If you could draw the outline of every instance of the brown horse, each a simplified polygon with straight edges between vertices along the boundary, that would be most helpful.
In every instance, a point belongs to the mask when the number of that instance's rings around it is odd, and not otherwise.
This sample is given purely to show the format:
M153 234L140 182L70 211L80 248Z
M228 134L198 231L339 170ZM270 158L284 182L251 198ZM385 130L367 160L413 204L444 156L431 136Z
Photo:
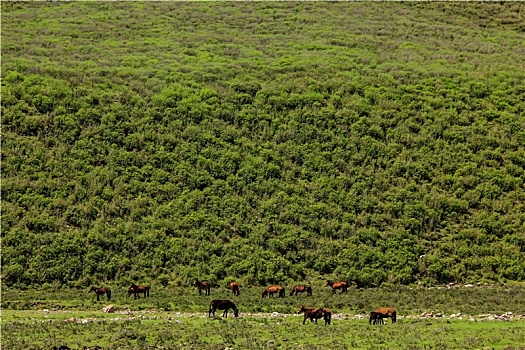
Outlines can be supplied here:
M210 304L209 311L209 316L210 318L212 313L214 318L215 316L215 312L217 309L222 310L224 310L223 317L227 318L228 312L229 309L233 309L235 318L236 317L238 317L238 310L234 303L228 300L212 300Z
M240 295L240 291L238 283L234 282L231 282L230 285L231 293L232 291L233 295L238 295L236 296Z
M102 295L106 294L108 302L110 300L111 296L111 290L108 288L100 288L92 286L89 292L95 292L97 299L97 301L100 301L100 295Z
M267 297L265 296L273 297L273 296L276 292L280 298L284 298L285 296L285 288L279 285L275 285L277 286L269 286L264 290L262 294L262 298Z
M306 295L312 296L312 290L311 286L307 285L297 285L295 286L294 286L290 294L290 296L294 295L294 292L297 296L299 292L300 293L306 292L308 294Z
M140 298L140 293L144 293L143 294L144 297L149 296L150 287L148 286L143 285L139 286L133 283L132 283L130 287L128 289L128 297L132 294L134 294L134 299Z
M333 294L335 294L337 289L341 289L341 293L346 293L348 290L348 283L346 282L332 282L328 280L327 279L325 286L329 286L332 288L333 292Z
M301 305L299 310L298 312L299 314L304 312L304 317L303 324L305 324L305 320L309 318L311 322L315 322L317 325L317 319L323 318L325 321L325 325L329 325L331 322L331 312L329 309L323 308L311 308Z
M396 310L393 308L377 308L374 313L378 313L382 315L381 318L381 320L383 323L384 324L383 318L390 318L392 319L392 323L395 323L396 321Z
M193 283L198 289L199 295L201 295L201 290L205 290L205 294L206 296L210 295L210 291L211 287L210 283L207 281L202 281L202 282L195 278Z

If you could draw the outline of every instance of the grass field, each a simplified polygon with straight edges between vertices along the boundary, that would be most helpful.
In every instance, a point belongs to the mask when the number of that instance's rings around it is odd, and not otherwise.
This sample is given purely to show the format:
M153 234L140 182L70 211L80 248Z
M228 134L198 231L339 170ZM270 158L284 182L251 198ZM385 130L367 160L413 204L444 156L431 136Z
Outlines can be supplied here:
M124 288L113 287L113 297L110 303L115 306L116 313L103 313L102 308L109 304L104 298L97 302L95 295L86 290L66 289L56 291L48 290L4 290L2 294L2 345L4 349L50 349L54 346L67 345L72 348L100 346L105 349L191 348L198 349L226 349L289 348L322 349L332 348L379 349L525 349L525 291L522 285L423 289L423 288L396 287L373 289L350 289L347 294L332 295L330 290L319 285L314 288L314 295L268 299L260 299L262 287L242 288L240 297L233 297L226 288L214 288L210 296L199 296L196 289L188 287L170 288L153 288L150 298L128 299ZM333 311L332 325L324 327L324 322L302 325L303 316L295 313L301 304L309 306L325 306ZM213 319L206 317L210 299L227 298L235 302L241 312L238 319L217 317ZM384 326L369 326L366 314L376 307L389 305L398 308L398 321L394 325L390 321ZM506 321L494 320L488 315L500 315L511 311L514 316ZM443 313L442 317L419 317L424 312ZM462 313L461 317L451 318L450 315Z
M3 322L3 349L27 349L31 348L46 349L66 344L73 348L96 345L108 349L182 348L233 349L274 348L309 348L414 349L473 349L478 348L523 349L525 342L525 321L480 321L437 319L401 319L396 324L389 323L383 326L370 326L366 319L333 320L332 325L325 327L321 322L317 325L309 323L302 325L302 316L242 316L238 319L207 318L204 313L189 316L172 312L117 314L105 314L101 312L70 312L50 313L39 311L8 311Z
M207 349L308 348L333 349L525 349L525 69L525 6L517 2L143 2L36 2L2 1L2 106L1 349L50 349L54 347L119 349L178 348ZM305 324L296 312L300 305L329 308L335 314L332 326ZM207 318L210 299L233 299L240 310L240 318ZM379 306L396 307L400 321L382 326L369 326L365 315ZM137 300L125 296L130 282L152 285L151 297ZM284 299L261 299L262 286L282 283L288 293ZM327 279L353 281L349 293L333 295L324 284ZM190 284L195 277L212 282L212 296L200 296ZM313 285L314 296L289 297L291 286L304 283ZM113 299L98 302L89 285L110 287ZM241 295L234 298L225 286L233 279L241 284ZM111 302L117 312L109 314L101 310ZM436 317L420 317L428 311Z

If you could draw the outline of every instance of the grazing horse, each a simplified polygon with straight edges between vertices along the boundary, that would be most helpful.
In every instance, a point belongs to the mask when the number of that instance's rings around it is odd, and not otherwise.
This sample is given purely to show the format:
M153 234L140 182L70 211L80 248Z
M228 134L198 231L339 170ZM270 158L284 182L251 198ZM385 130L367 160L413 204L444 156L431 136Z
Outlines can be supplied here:
M144 297L149 296L150 287L142 285L143 286L137 286L136 284L132 283L130 287L128 289L128 297L132 294L134 294L134 297L135 299L140 298L140 293L144 293L143 294Z
M273 296L276 292L280 298L284 298L285 296L285 288L279 285L275 285L277 286L269 286L264 290L262 294L262 298L267 297L265 296L271 297L269 296L273 297Z
M227 318L228 312L229 309L233 309L235 318L236 317L238 317L238 310L234 303L228 300L212 300L210 304L209 311L209 316L210 318L212 313L214 318L215 316L215 312L217 309L222 310L224 310L223 317Z
M230 285L231 293L232 291L233 295L238 295L236 296L240 295L240 291L238 283L234 282L231 282Z
M202 282L195 278L193 283L198 289L199 295L201 295L201 290L205 290L205 294L206 296L210 295L210 291L211 287L210 283L207 281L202 281Z
M300 293L306 292L308 294L306 295L312 296L312 290L311 286L307 285L296 285L298 286L294 286L290 294L290 296L294 295L294 292L297 296L299 292Z
M393 308L377 308L374 313L378 313L382 315L381 318L381 320L383 323L384 324L383 318L390 318L392 319L392 323L395 323L396 321L396 310Z
M298 312L299 314L304 312L304 317L303 324L305 324L305 320L309 318L311 322L315 322L317 325L317 319L323 318L325 321L325 325L329 325L331 322L331 312L329 309L323 308L311 308L301 305L299 310Z
M95 292L97 299L97 301L100 301L100 295L102 295L106 294L108 301L110 300L111 296L111 290L108 288L99 288L92 286L89 292Z
M327 279L325 286L329 286L332 288L333 292L333 294L335 294L337 289L341 289L341 293L346 293L348 290L348 283L346 282L332 282L328 280Z

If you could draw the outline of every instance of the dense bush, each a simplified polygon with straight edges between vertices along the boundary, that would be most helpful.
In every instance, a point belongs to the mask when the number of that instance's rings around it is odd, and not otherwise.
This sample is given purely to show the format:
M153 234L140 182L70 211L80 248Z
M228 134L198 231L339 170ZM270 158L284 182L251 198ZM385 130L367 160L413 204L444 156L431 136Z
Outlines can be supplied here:
M22 286L59 282L83 285L109 280L122 282L155 280L166 286L170 280L188 285L196 276L219 284L232 279L261 284L320 278L350 279L360 286L398 283L525 279L525 75L522 65L524 11L519 3L385 3L381 4L335 3L321 5L310 3L3 3L2 8L2 277L4 284Z

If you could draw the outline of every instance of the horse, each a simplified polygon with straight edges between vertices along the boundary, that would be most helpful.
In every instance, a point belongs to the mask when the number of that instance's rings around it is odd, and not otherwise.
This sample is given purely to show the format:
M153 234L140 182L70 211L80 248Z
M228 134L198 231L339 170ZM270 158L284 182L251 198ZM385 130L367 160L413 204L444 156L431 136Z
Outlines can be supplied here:
M234 282L231 282L230 285L231 293L232 291L233 295L238 295L236 296L240 295L240 291L238 283Z
M348 290L348 283L346 282L332 282L328 280L327 279L325 286L329 286L332 288L333 294L335 294L337 289L341 289L341 293L346 293Z
M298 312L299 314L304 312L304 317L303 324L305 324L305 320L309 318L311 322L315 322L317 325L317 319L323 318L325 321L325 325L330 325L331 321L331 312L329 309L323 308L311 308L301 305L299 310Z
M128 289L128 297L132 294L134 294L134 298L136 299L141 297L140 296L139 293L143 293L143 295L144 297L149 296L150 287L142 285L143 286L137 286L136 284L132 283L130 287Z
M108 302L110 300L111 296L111 290L108 288L100 288L92 286L89 292L90 292L94 291L97 297L97 301L100 301L100 295L102 295L106 294Z
M285 296L285 288L279 285L275 285L277 286L269 286L264 290L262 294L262 298L267 297L265 296L271 297L269 296L273 297L273 294L278 293L278 295L280 298L284 298Z
M233 309L235 318L236 317L238 317L238 310L234 303L228 300L212 300L210 304L209 311L209 316L210 318L212 313L214 318L215 316L215 312L217 309L222 310L224 310L223 317L227 318L228 312L229 309Z
M384 324L384 322L383 318L384 318L387 316L383 314L378 312L371 312L369 318L369 323L370 325L374 324Z
M199 295L201 295L201 290L205 289L205 294L206 296L210 295L210 291L211 287L210 283L207 281L202 281L202 282L195 278L193 283L198 289Z
M384 325L383 317L384 318L391 318L393 324L394 323L396 322L396 310L393 308L378 308L374 311L377 313L383 314L382 315L381 319Z
M298 295L298 293L302 293L306 291L307 295L312 296L312 290L311 286L307 285L297 285L295 286L294 286L290 294L290 296L296 295Z

